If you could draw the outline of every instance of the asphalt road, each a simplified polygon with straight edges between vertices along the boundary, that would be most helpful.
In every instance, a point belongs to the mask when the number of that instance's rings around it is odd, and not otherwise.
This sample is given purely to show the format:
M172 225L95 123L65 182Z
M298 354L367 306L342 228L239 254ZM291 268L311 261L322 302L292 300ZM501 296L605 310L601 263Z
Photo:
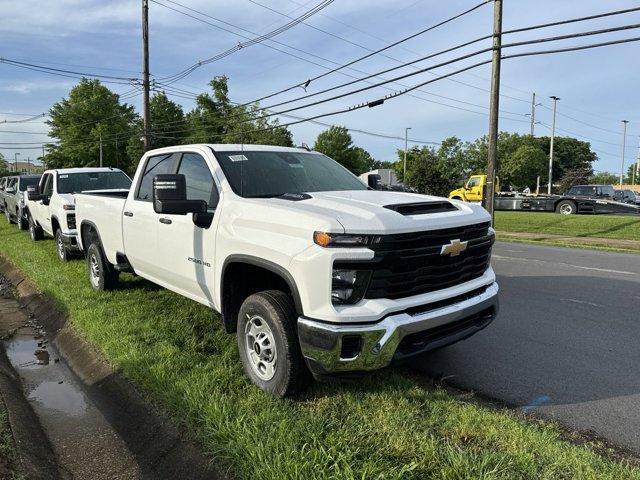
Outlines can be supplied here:
M487 328L473 337L457 344L416 358L410 364L432 376L444 376L449 384L477 392L581 430L590 430L624 448L640 454L640 255L623 254L498 242L494 248L493 261L500 287L501 310L498 318Z

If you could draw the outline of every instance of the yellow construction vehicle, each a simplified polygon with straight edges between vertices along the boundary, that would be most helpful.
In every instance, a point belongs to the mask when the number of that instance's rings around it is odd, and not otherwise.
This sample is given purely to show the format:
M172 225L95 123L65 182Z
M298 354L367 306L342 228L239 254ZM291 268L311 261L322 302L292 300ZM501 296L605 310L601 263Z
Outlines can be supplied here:
M448 198L472 202L481 202L483 199L483 192L485 191L487 175L472 175L467 181L464 186L458 189L451 191ZM495 190L494 188L495 193L499 192L499 180L496 176Z

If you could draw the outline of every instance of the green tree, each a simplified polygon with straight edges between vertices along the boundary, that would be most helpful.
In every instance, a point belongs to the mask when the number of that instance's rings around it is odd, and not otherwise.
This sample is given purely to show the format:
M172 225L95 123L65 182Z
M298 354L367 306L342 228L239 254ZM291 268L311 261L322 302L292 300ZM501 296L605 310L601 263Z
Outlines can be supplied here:
M444 175L442 171L442 163L436 151L429 147L424 146L424 148L414 147L407 152L407 177L404 183L413 188L420 193L442 196L446 196L451 188L452 180ZM403 159L395 163L397 174L402 174L403 166ZM404 150L398 150L398 157L404 159Z
M8 173L9 172L9 168L8 164L5 159L2 153L0 153L0 175L4 175Z
M186 119L182 107L176 103L170 100L164 92L159 92L152 96L149 103L151 131L151 148L160 148L184 143L188 135ZM143 126L142 119L137 119L134 132L127 147L127 152L133 166L136 166L144 151L142 138L143 132Z
M382 167L377 167L378 162L372 157L368 151L361 147L355 147L355 149L359 158L359 161L363 167L365 172L370 171L377 168L384 168Z
M353 144L352 138L348 131L345 127L332 126L318 135L314 145L314 150L318 151L335 160L353 173L358 175L367 171L367 166L360 151Z
M567 170L565 171L563 176L558 183L558 193L564 193L569 190L570 187L577 185L588 184L589 180L593 173L592 167L584 167L582 168L578 168Z
M48 152L43 159L49 168L93 166L99 165L100 140L102 136L103 166L118 166L125 169L129 168L129 160L126 153L127 144L134 130L137 117L132 106L120 103L118 95L111 91L97 80L82 79L70 92L68 97L54 104L49 111L50 119L47 123L50 127L50 136L59 140L59 143L47 144Z
M592 175L588 180L588 184L614 184L619 182L619 176L609 172L597 172Z
M554 152L553 179L561 179L568 173L574 173L579 170L583 172L586 170L590 171L589 177L593 172L593 164L598 158L596 153L591 150L590 143L569 137L556 137L554 140ZM550 142L550 137L537 137L538 144L544 153L549 154ZM543 176L545 179L548 174Z
M187 124L190 131L186 139L187 143L246 143L288 146L293 146L292 133L285 127L278 126L278 121L270 119L264 111L260 109L258 103L249 106L233 105L230 100L228 93L228 80L226 76L220 76L213 79L210 83L212 94L208 93L199 95L196 99L196 107L186 115Z
M548 164L548 160L547 156L542 150L531 144L522 144L514 151L503 158L500 164L500 178L502 185L512 185L519 188L532 187L536 184L537 176L541 176Z
M635 162L630 165L629 166L627 170L627 174L624 180L625 184L632 184L634 179L635 179L635 184L639 184L640 183L640 179L638 174L638 170L636 170L638 167L638 162ZM636 173L634 176L634 169ZM613 183L615 182L610 182Z

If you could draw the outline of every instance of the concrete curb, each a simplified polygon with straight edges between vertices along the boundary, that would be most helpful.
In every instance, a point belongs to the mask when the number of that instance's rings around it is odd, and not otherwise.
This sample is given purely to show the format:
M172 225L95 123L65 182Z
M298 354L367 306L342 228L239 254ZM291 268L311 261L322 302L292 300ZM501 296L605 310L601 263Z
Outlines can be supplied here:
M104 359L100 351L79 335L68 321L68 315L50 298L40 292L22 272L0 254L0 272L16 287L20 304L36 317L75 374L82 380L84 390L124 441L138 463L143 478L166 479L187 478L197 480L226 478L212 466L211 460L204 455L191 439L185 429L172 423L138 392L136 388Z

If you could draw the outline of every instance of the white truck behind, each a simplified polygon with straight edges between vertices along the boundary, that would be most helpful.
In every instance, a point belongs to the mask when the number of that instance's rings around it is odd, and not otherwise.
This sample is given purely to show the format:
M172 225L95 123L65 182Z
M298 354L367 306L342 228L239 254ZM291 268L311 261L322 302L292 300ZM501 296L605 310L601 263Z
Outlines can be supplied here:
M63 261L68 260L70 253L78 250L75 210L75 195L81 191L130 189L131 179L121 170L109 167L102 168L72 168L48 170L44 172L36 188L28 188L25 203L25 214L28 220L29 229L32 240L36 241L42 239L45 233L55 238L58 257Z
M187 145L148 151L141 160L129 192L85 193L75 196L80 247L86 252L88 275L94 290L105 290L114 287L121 272L131 272L219 311L226 332L236 333L240 356L248 377L262 389L282 397L302 388L309 377L375 370L401 359L464 339L487 326L498 313L498 288L490 262L494 234L487 211L478 206L425 195L371 190L347 170L324 155L303 149L248 145Z

